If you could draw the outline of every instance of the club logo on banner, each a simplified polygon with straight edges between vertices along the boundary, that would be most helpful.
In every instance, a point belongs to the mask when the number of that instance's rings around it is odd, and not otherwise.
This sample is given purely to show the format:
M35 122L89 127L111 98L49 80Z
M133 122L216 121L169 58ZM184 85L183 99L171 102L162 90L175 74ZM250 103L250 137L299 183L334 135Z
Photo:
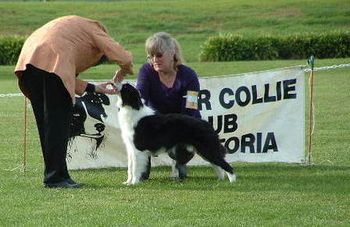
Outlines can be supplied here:
M222 143L227 149L229 153L226 157L227 161L258 162L284 162L299 163L304 162L305 142L305 85L304 70L299 66L297 67L287 68L268 71L248 73L240 75L200 78L201 90L198 95L198 107L201 111L202 118L210 122L220 138ZM111 167L126 167L128 162L125 148L121 138L117 115L116 101L117 97L100 94L86 94L78 98L74 110L73 121L67 156L68 168L75 169ZM153 165L171 164L170 158L165 155L152 159ZM207 164L197 157L190 161L190 165Z

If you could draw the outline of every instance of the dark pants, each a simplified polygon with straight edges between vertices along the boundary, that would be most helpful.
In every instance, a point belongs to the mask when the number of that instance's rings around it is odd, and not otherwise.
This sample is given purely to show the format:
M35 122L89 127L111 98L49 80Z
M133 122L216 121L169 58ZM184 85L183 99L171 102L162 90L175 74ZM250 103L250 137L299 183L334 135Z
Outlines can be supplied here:
M29 65L27 69L20 79L21 87L26 90L33 109L39 133L42 151L45 165L44 176L44 184L56 183L70 178L67 168L66 159L68 139L73 110L72 100L62 81L57 75L41 70Z

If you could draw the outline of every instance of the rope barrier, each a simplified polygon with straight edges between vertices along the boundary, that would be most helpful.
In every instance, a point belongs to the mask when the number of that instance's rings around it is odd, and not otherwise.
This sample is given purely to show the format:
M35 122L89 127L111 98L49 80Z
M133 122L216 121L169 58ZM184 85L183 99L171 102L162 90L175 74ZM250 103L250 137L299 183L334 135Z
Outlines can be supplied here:
M8 93L6 94L0 94L0 98L9 97L20 97L24 95L21 93Z
M350 67L350 63L346 64L334 65L331 66L317 67L312 70L314 71L323 71L336 69ZM308 69L303 70L306 72L311 72L311 69L308 68Z
M345 68L350 67L350 63L348 63L346 64L335 65L320 67L316 67L312 70L315 72L316 71L321 71L332 70L341 68ZM11 97L20 97L24 95L21 93L6 93L4 94L0 94L0 98ZM312 72L311 71L311 69L307 68L303 71L306 73ZM90 80L88 81L95 82L99 82L104 81L106 80L102 80L98 79L100 80ZM307 67L309 66L304 66Z

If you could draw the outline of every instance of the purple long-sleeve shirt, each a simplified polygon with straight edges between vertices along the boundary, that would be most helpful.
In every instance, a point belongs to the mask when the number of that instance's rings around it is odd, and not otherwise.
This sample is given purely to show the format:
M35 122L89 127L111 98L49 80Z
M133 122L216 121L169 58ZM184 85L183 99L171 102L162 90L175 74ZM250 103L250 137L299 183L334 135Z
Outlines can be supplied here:
M139 90L143 99L145 100L145 104L153 109L158 112L163 114L170 113L181 113L192 116L198 118L202 118L198 109L192 109L186 108L186 99L187 91L195 91L199 92L200 88L199 81L197 75L194 70L184 65L179 65L175 81L173 87L169 88L164 85L160 80L158 73L150 64L146 63L141 68L138 75L137 82L136 86Z

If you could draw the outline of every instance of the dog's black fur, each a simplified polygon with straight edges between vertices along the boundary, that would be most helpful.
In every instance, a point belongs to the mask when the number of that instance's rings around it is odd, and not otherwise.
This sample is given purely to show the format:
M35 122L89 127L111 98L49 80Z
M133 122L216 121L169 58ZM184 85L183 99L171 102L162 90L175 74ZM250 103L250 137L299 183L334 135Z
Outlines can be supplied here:
M142 115L134 126L133 143L137 150L144 151L149 150L153 155L163 148L168 152L169 156L174 159L181 176L181 168L190 160L189 156L192 152L186 149L187 145L193 146L195 151L203 158L216 166L220 167L228 173L234 175L233 169L225 160L226 149L224 147L220 142L217 134L211 125L206 121L182 114L172 113L174 114L148 114ZM140 95L136 88L129 84L123 84L120 94L122 103L121 108L128 106L134 110L141 111L145 108ZM184 149L172 149L177 147L181 147Z

